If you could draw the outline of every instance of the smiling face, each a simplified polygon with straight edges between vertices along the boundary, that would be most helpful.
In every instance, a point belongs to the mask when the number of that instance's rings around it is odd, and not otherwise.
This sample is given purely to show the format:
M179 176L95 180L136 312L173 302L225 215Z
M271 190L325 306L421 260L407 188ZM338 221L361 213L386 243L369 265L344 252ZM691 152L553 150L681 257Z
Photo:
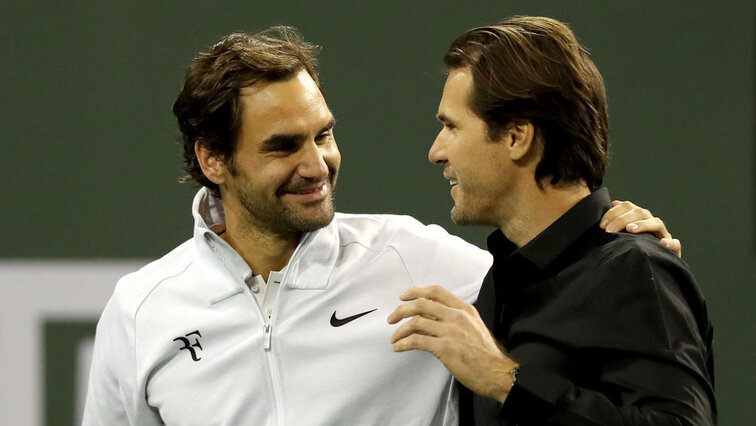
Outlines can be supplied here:
M451 194L455 204L451 212L452 219L458 224L485 225L498 226L502 205L513 185L512 179L507 178L508 171L511 167L505 159L504 143L500 141L492 141L486 135L486 123L473 113L468 106L469 95L473 81L472 75L467 67L454 69L449 73L438 110L438 117L444 126L436 138L428 154L430 162L444 166L444 175L452 185Z
M307 72L301 71L293 77L282 81L257 83L240 91L240 99L242 106L242 121L235 152L227 163L218 183L228 220L236 220L261 232L289 236L311 231L327 225L334 217L333 194L340 163L340 155L333 134L334 119L319 89Z

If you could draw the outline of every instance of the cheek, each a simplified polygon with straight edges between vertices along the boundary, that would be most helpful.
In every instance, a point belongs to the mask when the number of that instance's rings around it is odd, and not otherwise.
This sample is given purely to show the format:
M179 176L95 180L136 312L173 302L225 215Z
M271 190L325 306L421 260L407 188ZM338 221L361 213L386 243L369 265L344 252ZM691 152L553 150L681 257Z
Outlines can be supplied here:
M329 168L334 170L338 170L340 166L341 158L340 152L334 144L334 147L324 152L323 155L324 160Z
M469 156L464 165L464 175L469 179L469 184L475 186L481 191L488 192L495 191L501 182L502 166L493 153L480 151L482 155Z
M259 189L266 188L276 191L289 182L295 174L295 168L286 164L270 164L258 171L257 177L253 181Z
M334 142L329 143L324 149L324 151L323 155L328 158L331 158L338 162L341 158L340 152L336 143Z
M462 143L458 143L449 149L449 158L453 168L470 176L476 176L481 174L482 168L487 167L487 163L491 161L491 159L482 154L479 149L469 144Z

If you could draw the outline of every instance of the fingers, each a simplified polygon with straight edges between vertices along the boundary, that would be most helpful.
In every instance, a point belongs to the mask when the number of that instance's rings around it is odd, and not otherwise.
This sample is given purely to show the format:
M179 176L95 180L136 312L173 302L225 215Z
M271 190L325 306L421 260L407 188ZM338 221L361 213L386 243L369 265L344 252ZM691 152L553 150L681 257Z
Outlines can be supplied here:
M615 201L612 201L612 207L603 217L599 226L609 232L617 232L623 230L632 233L650 233L660 239L660 243L674 252L681 258L681 243L678 239L674 239L661 219L653 216L651 212L636 205L628 201Z
M391 338L391 343L393 344L402 339L414 334L419 334L429 336L440 336L443 332L443 325L436 321L422 317L416 316L406 323L397 329Z
M649 210L640 207L628 201L612 201L613 207L604 214L599 226L609 232L618 232L626 228L630 224L641 220L654 218Z
M415 333L392 343L392 350L396 352L400 352L412 350L424 350L436 354L441 343L439 339L436 337Z
M673 251L678 257L682 257L681 248L681 244L680 240L671 238L662 238L660 241L662 245L663 245Z
M428 351L438 356L439 350L443 350L442 343L451 336L460 336L459 327L465 325L472 325L474 329L476 319L480 322L479 315L473 306L459 299L450 292L439 286L414 287L401 294L400 298L408 302L401 305L387 317L387 322L392 325L408 318L412 318L397 329L391 339L393 350L398 352L416 349Z
M452 308L466 310L470 305L458 298L453 294L441 286L428 286L426 287L414 287L400 294L400 299L407 301L423 298L436 301Z
M651 217L653 218L634 221L625 227L626 230L631 233L650 233L661 239L671 239L671 235L668 231L665 225L661 219L656 217Z
M672 238L664 223L660 218L654 217L650 211L642 208L628 201L612 201L613 207L605 214L600 223L600 227L609 232L618 232L622 230L626 230L632 233L652 233L658 238Z
M627 201L621 201L613 200L612 203L612 207L605 213L600 222L600 226L602 229L606 229L607 225L611 223L619 216L625 213L635 207L634 204Z
M393 324L397 323L403 319L415 316L420 316L431 319L442 319L447 316L447 310L450 308L440 303L432 300L421 298L401 305L387 317L388 324Z
M632 233L650 233L660 239L661 244L668 248L681 257L681 243L678 239L674 239L661 219L653 216L651 212L636 205L628 201L615 201L612 201L612 207L603 217L599 226L609 232L618 232L622 230Z
M446 319L449 315L453 315L455 310L460 310L472 314L478 314L473 306L463 301L447 290L439 286L429 286L427 287L414 287L400 294L400 299L411 302L399 306L394 312L389 315L387 319L390 324L396 323L405 318L418 315L434 319Z

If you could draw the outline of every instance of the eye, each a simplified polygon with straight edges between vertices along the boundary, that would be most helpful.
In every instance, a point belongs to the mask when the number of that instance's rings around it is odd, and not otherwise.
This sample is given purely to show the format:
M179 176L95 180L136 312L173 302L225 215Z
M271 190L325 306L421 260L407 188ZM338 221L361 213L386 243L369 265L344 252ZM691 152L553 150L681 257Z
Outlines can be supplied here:
M272 147L271 147L270 151L275 152L290 152L296 150L297 146L297 143L293 141L281 141L280 143Z
M323 144L329 141L332 136L332 131L329 130L324 132L315 137L315 142L319 144Z
M286 136L276 136L263 142L259 150L264 153L287 154L297 150L300 144L298 137Z

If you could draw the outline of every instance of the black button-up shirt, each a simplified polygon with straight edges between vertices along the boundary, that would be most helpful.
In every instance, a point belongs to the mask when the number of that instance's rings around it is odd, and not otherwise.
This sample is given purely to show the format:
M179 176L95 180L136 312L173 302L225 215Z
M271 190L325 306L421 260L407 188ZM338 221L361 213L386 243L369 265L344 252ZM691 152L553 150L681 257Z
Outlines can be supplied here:
M582 200L528 244L519 249L498 230L489 237L488 244L495 262L483 284L476 307L489 328L508 353L522 368L505 404L461 390L461 425L475 424L534 425L713 425L717 421L713 387L712 329L703 298L687 265L650 235L604 232L597 224L610 205L608 190L601 189Z

